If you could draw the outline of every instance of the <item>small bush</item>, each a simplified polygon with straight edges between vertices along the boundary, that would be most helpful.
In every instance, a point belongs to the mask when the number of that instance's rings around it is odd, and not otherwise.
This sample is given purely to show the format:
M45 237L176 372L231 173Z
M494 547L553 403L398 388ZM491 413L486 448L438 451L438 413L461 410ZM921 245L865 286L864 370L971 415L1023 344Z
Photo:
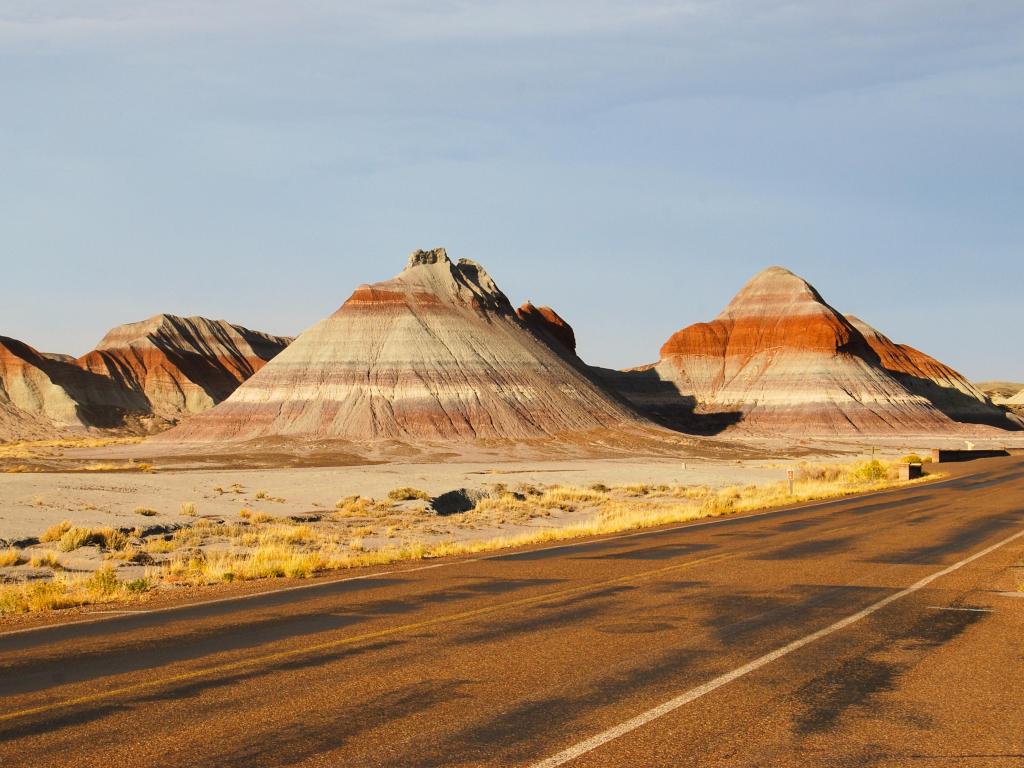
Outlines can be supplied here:
M59 541L66 532L72 527L72 523L68 519L49 527L41 534L39 538L41 542L54 542Z
M89 528L76 527L72 527L61 536L58 546L62 552L70 552L94 542L92 532Z
M154 516L158 514L156 510L151 508L139 506L134 509L134 513L143 516Z
M388 494L388 498L394 501L409 501L416 500L431 501L431 496L423 490L410 487L402 487L391 490Z
M197 516L197 505L193 502L183 502L180 508L180 514L187 516Z
M339 500L334 507L341 516L352 517L364 516L369 514L374 503L373 499L357 496L350 496Z
M851 472L852 477L857 481L868 482L873 482L886 479L888 475L887 469L878 459L874 459L856 465Z
M124 533L116 529L107 527L102 529L92 531L91 540L106 549L120 551L126 549L129 543L129 537Z
M7 567L16 566L22 563L23 561L20 550L14 548L10 548L4 551L0 551L0 567Z
M87 589L101 595L110 595L118 590L120 583L113 568L109 566L105 566L95 572L84 582Z

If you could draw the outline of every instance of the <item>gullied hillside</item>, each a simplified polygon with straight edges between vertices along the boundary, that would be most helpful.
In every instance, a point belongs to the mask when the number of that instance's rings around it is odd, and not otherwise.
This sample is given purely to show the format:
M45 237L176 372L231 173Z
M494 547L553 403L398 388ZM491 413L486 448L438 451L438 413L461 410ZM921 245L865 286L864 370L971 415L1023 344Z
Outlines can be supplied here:
M0 336L0 441L46 438L86 428L149 432L168 426L184 416L210 407L224 398L288 344L288 339L270 336L220 321L160 315L147 321L119 327L109 332L97 349L78 360L66 355L44 354L15 339Z
M956 431L956 419L1015 427L984 396L953 370L913 349L897 345L859 321L852 322L829 305L811 285L785 268L771 267L751 279L715 320L681 329L663 345L658 364L620 373L606 372L606 378L638 406L662 422L689 427L705 419L718 429L736 424L747 430L769 433L842 434L901 432L910 433Z
M201 412L220 402L286 347L291 339L264 334L222 321L162 314L144 321L116 327L103 338L96 349L79 359L78 363L84 369L111 379L123 390L138 398L150 413L168 419Z
M569 338L562 328L549 332L531 320L522 320L482 266L466 259L453 264L443 249L413 252L404 271L393 279L357 288L340 309L298 337L291 346L235 391L224 403L158 438L167 441L215 441L283 435L311 438L457 440L531 438L572 433L639 422L634 413L594 384L574 355L555 340Z
M854 316L848 315L847 319L862 334L874 353L878 356L879 364L909 391L925 398L943 413L956 422L989 424L995 426L1008 426L1005 415L986 394L955 370L926 354L910 346L896 343L868 324Z

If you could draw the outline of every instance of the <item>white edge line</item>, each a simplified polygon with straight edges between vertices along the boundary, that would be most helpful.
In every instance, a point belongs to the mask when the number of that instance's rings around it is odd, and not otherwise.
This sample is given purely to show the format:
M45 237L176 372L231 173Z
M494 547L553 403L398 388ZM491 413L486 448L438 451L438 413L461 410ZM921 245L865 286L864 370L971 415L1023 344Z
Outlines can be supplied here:
M597 538L587 537L582 540L556 544L551 546L527 550L531 553L582 546L599 541L609 541L670 532L690 528L723 523L791 512L861 500L911 490L941 486L962 478L952 477L930 482L823 500L802 505L774 508L757 512L690 521L673 527L658 527ZM518 554L500 551L492 554L471 558L464 558L411 568L401 568L309 583L164 607L148 609L149 614L167 613L221 603L251 599L286 592L317 588L332 584L470 563ZM0 638L23 634L112 621L126 617L108 615L101 618L49 624L0 632Z
M926 606L925 608L929 610L948 611L971 612L982 612L991 613L995 610L991 608L963 607L955 606Z
M893 603L927 586L936 580L951 573L1015 540L1024 536L1023 530L946 568L924 578L910 586L826 627L757 658L700 686L691 689L637 716L566 749L556 755L534 764L529 768L556 768L594 750L734 681L816 641L841 630Z

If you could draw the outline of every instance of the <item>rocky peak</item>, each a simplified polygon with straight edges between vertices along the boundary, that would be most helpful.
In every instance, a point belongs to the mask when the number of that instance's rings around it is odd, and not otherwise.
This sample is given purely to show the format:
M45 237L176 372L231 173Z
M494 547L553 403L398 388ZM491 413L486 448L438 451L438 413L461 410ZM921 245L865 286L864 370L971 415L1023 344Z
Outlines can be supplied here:
M437 264L451 264L445 248L436 248L427 250L417 249L410 254L405 270L408 270L418 266Z

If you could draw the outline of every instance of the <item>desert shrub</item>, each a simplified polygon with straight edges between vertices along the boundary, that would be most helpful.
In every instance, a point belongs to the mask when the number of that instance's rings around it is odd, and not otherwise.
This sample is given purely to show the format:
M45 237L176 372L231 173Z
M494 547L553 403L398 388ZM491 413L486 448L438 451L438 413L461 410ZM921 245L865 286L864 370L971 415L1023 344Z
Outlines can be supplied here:
M855 465L851 471L851 476L854 480L862 482L874 482L888 478L888 472L885 466L876 458L871 460Z
M62 552L70 552L94 542L91 529L80 527L72 527L65 532L61 537L58 544L59 548Z
M402 487L391 490L388 494L388 498L394 501L409 501L416 500L431 501L431 496L423 490L410 487Z
M109 595L117 591L120 585L119 581L113 568L109 566L104 566L92 574L85 582L85 588L100 595Z
M596 483L590 486L590 490L600 493L607 493L611 491L610 487L602 483Z
M7 567L16 566L22 563L23 561L20 550L12 547L4 551L0 551L0 567Z
M154 516L158 514L156 510L148 507L139 506L134 509L134 513L143 516Z
M796 480L803 482L836 482L842 479L847 472L847 468L840 465L824 464L814 464L803 462L797 467L796 474Z
M59 541L66 532L72 527L72 523L68 519L49 527L41 534L39 538L41 542L52 542Z
M336 503L335 508L339 515L353 517L360 516L364 516L370 513L374 504L373 499L359 496L351 496L340 500Z
M108 527L92 531L90 539L94 542L107 549L120 551L126 549L129 543L129 538L125 533L113 528Z
M180 514L187 516L196 516L197 512L197 507L195 503L190 501L182 503L180 510Z

